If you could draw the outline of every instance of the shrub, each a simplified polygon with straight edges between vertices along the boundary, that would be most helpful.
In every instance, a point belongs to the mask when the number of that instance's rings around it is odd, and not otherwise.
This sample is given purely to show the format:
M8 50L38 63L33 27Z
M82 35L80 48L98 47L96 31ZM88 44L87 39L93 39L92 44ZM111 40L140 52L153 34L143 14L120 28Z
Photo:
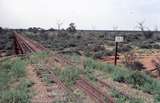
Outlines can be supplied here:
M30 92L29 87L31 86L31 82L27 80L23 80L19 83L21 84L15 89L10 89L4 90L0 92L0 103L31 103L30 99L31 95L28 93Z
M132 84L134 87L144 91L145 92L147 92L155 95L156 94L160 94L160 90L157 88L160 88L160 82L152 78L145 74L138 71L127 72L123 73L125 72L123 71L116 72L116 70L112 75L113 80L120 82L124 82L130 84Z
M113 51L107 50L100 50L102 51L97 51L94 56L94 58L100 58L104 56L109 56L113 55Z
M17 59L13 64L11 68L10 73L11 75L17 78L25 76L25 62L20 59Z
M94 60L90 58L87 58L84 63L84 68L87 68L92 70L93 69L99 70L109 73L113 73L113 71L114 71L116 67L111 64L105 64Z
M123 62L127 68L133 69L134 70L138 70L140 71L146 68L144 66L140 61L139 63L137 55L133 52L127 52L129 53L125 53Z
M154 33L155 32L148 30L150 31L144 31L144 35L146 39L148 39L152 38L152 37Z
M123 53L124 52L128 52L132 50L133 48L129 45L125 45L123 46L119 48L118 47L118 52Z
M34 53L31 55L29 60L31 60L28 62L34 63L32 64L39 62L37 61L44 60L47 56L48 58L49 52L36 52L38 53Z
M77 31L75 25L75 23L70 23L68 29L67 27L67 31L69 31L71 33L75 33Z
M0 63L1 67L0 65L0 103L30 103L30 96L29 91L30 93L29 87L31 86L31 82L28 81L22 78L26 77L25 76L25 62L19 58L17 58L13 60L7 60ZM16 83L15 82L17 83L16 87L12 87L12 83Z
M132 73L126 77L127 82L130 84L134 84L136 86L142 86L146 83L144 82L149 82L150 84L151 80L149 78L148 80L145 74L143 75L141 75L143 74L137 71L136 71Z
M62 72L61 70L60 77L60 78L63 82L64 80L64 83L70 86L71 85L75 84L75 82L78 78L79 79L80 74L80 70L77 68L71 67L67 67L69 68L65 68Z
M20 77L24 77L25 75L25 67L26 63L22 60L19 58L17 58L17 59L13 61L9 60L6 61L2 63L0 69L1 67L1 72L0 73L2 73L2 79L4 77L14 79L12 78L16 79Z
M112 95L111 93L112 97L116 98L116 103L126 103L124 102L128 99L126 97L121 95L116 91L112 91Z
M160 57L157 57L156 60L152 60L153 65L154 63L155 68L158 72L159 77L160 75Z
M142 63L138 61L134 61L132 64L128 64L127 67L132 69L135 70L139 70L140 71L146 69Z
M151 46L155 49L160 49L160 44L154 44Z
M85 62L85 67L84 65L85 69L91 70L90 71L94 69L102 71L106 73L106 74L110 74L113 80L116 81L125 83L130 84L135 88L142 90L145 92L147 92L157 97L157 95L160 95L160 81L157 80L149 76L143 72L137 71L133 71L129 69L127 69L120 67L116 67L112 65L106 64L101 63L92 59L87 59ZM159 100L159 98L156 99Z
M159 103L160 101L160 95L157 95L155 98L155 103Z
M152 49L152 44L147 42L143 42L138 44L140 48L145 49Z
M5 91L1 92L0 97L0 102L3 103L30 103L29 98L26 94L26 92L25 91L15 90L11 90L9 91Z
M128 72L124 70L123 70L118 69L116 70L112 73L112 76L113 80L120 82L121 82L125 83L126 82L126 78L128 74Z
M112 97L116 98L116 103L145 103L141 100L139 99L131 99L122 95L117 91L113 90L111 96L112 94Z

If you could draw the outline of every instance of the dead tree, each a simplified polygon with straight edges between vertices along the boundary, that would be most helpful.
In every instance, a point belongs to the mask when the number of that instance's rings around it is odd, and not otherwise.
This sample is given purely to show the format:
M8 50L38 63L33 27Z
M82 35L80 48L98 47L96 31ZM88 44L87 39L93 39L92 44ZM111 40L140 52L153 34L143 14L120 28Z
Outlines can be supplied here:
M138 30L139 28L143 33L145 30L144 21L140 22L139 21L137 28L138 26Z
M153 33L154 32L149 29L150 28L145 27L144 22L144 21L140 22L139 21L137 28L138 26L138 30L139 28L141 32L142 32L146 39L148 39L152 37ZM146 29L146 30L145 31L145 29Z
M57 20L57 27L58 31L61 30L61 26L63 25L64 21L65 20Z
M158 71L158 75L160 76L160 57L156 57L158 58L156 60L152 60L153 65L154 63L155 68L156 69L153 69Z
M135 52L129 52L124 54L124 58L123 62L125 65L127 67L134 70L139 70L140 71L144 69L145 69L144 65L140 62L138 57Z
M64 23L57 23L58 28L58 32L61 28L61 25Z

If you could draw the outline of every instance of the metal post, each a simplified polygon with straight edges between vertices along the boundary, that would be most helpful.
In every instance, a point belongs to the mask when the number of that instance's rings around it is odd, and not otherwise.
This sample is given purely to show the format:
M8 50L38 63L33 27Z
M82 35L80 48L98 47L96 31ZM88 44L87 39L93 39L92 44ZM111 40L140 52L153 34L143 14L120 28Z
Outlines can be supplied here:
M117 65L117 58L118 46L118 42L116 42L115 55L115 60L114 64Z

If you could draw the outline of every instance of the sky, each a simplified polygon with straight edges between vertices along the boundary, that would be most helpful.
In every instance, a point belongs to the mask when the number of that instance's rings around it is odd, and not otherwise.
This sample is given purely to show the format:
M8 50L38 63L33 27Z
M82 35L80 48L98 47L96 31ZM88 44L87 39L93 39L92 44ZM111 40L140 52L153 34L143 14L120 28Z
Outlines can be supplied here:
M68 27L69 23L74 22L76 26L77 29L81 29L102 30L111 30L115 29L122 30L134 30L138 29L136 25L140 22L143 22L145 26L146 27L152 30L156 28L160 27L160 0L0 0L0 25L1 27L12 28L22 28L35 27L39 27L47 29L51 28L57 28L57 24L61 24L61 28L65 28L64 29Z

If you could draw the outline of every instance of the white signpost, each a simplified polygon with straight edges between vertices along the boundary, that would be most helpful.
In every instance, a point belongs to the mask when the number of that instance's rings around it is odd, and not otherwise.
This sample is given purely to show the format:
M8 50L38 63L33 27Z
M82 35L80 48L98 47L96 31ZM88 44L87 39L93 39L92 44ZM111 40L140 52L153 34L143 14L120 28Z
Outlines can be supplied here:
M117 65L117 57L118 47L118 43L119 43L124 41L124 37L122 36L116 36L115 39L116 44L115 55L115 60L114 64Z
M122 36L116 36L115 38L115 42L123 42L124 41L124 37Z

